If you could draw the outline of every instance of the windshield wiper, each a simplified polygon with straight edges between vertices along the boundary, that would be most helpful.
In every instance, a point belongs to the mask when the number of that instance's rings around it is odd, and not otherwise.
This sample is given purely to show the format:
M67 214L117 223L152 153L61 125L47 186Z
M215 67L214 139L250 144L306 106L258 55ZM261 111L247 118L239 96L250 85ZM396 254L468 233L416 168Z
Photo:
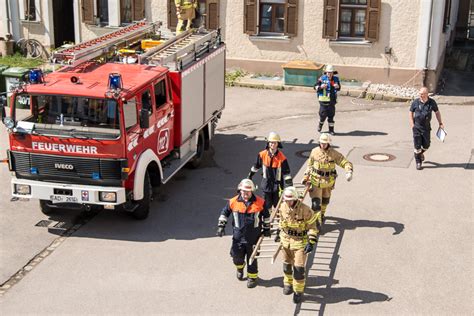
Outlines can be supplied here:
M91 137L83 135L80 136L74 133L74 132L78 131L74 128L72 129L67 130L73 138L80 139L82 139L86 140L91 139Z

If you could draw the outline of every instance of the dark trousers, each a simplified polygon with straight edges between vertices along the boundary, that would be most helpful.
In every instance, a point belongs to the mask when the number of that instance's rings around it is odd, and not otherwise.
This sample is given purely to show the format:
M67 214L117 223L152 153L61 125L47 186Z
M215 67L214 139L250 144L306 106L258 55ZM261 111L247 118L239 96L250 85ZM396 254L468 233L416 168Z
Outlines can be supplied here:
M277 191L273 191L271 192L264 192L265 206L268 210L271 210L271 206L276 207L278 203L279 197L279 192Z
M415 127L413 129L413 136L415 156L415 161L419 163L420 161L421 163L421 154L427 150L430 146L430 129L419 129Z
M326 103L320 102L319 117L320 115L320 123L324 123L327 117L328 123L332 124L334 123L335 109L335 103Z
M247 266L247 273L251 273L255 274L258 273L258 266L256 258L250 266L249 264L249 260L253 251L253 244L245 243L241 243L237 240L233 239L230 255L232 256L234 265L243 265L245 262Z

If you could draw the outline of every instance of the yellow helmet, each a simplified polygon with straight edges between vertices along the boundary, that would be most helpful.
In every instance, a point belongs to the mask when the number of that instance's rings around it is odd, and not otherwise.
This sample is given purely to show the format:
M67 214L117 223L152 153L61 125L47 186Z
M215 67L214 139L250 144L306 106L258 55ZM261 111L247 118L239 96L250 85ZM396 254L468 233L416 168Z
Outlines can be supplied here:
M280 138L279 134L278 134L275 132L270 132L267 138L267 142L281 142L281 138Z
M255 192L255 186L252 180L245 178L247 179L242 179L238 186L238 190L248 191Z
M330 135L327 133L322 133L319 138L319 143L326 144L331 144L332 141Z
M298 193L295 187L291 186L286 188L285 188L283 192L283 200L286 201L297 200L298 198Z

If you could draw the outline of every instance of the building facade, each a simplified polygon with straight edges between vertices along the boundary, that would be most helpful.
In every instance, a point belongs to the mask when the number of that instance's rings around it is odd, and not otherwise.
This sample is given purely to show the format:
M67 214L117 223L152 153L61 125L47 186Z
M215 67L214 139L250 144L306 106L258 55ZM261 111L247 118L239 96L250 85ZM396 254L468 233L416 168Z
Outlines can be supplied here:
M443 66L444 56L454 37L459 8L469 7L470 0L241 0L198 0L197 17L193 26L204 26L208 28L220 28L227 47L227 66L242 68L251 72L266 73L281 73L283 64L293 60L308 60L323 64L333 64L343 78L385 83L416 85L426 84L433 91ZM0 10L0 36L7 32L13 34L15 39L28 37L38 39L48 48L58 47L67 42L78 42L96 37L131 22L145 18L153 21L162 20L164 27L174 30L176 23L174 0L7 0Z

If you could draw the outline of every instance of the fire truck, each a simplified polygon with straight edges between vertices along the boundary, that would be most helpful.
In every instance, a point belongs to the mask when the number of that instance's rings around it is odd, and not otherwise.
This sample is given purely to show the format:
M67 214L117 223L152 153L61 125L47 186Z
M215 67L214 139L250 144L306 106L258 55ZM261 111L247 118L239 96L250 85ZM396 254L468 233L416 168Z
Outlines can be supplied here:
M9 132L10 148L7 153L9 168L13 175L11 185L13 198L39 199L41 211L46 214L62 208L80 207L88 210L101 208L125 210L137 219L145 219L149 214L154 187L166 184L183 166L198 167L203 158L204 151L208 149L217 124L225 105L225 46L218 31L192 30L166 38L160 31L161 23L141 21L105 35L52 53L51 61L59 67L47 75L37 69L31 70L19 84L12 89L8 104L3 104L0 109L2 119Z

